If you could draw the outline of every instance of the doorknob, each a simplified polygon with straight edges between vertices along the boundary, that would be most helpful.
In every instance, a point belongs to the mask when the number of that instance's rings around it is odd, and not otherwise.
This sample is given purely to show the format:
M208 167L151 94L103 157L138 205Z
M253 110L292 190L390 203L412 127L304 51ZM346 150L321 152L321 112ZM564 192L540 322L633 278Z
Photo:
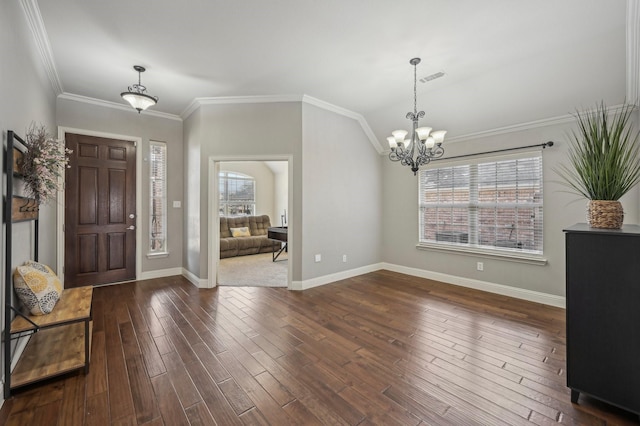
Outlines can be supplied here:
M135 226L133 225L130 226L125 229L130 230L135 230Z

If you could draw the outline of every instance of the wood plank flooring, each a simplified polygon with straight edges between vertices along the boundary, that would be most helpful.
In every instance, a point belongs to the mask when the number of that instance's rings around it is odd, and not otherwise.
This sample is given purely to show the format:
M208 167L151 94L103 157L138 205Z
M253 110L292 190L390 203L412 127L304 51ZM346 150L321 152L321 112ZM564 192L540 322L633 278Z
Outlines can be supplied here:
M638 417L581 395L579 404L571 404L565 376L565 327L564 310L385 271L379 271L302 292L293 292L278 288L224 287L200 291L180 276L96 288L94 292L92 357L89 375L75 374L15 393L0 410L0 425L17 425L415 425L638 424Z

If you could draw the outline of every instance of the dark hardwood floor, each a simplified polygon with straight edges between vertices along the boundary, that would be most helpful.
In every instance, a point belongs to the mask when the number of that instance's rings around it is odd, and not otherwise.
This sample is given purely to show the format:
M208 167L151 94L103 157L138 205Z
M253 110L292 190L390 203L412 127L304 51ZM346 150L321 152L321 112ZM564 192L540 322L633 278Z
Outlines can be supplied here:
M302 292L292 292L279 288L226 287L200 291L180 276L97 288L94 293L92 358L89 375L77 374L15 393L0 410L0 424L7 425L255 425L429 425L612 424L637 424L638 417L581 395L579 404L571 404L565 376L565 327L564 310L385 271L379 271Z

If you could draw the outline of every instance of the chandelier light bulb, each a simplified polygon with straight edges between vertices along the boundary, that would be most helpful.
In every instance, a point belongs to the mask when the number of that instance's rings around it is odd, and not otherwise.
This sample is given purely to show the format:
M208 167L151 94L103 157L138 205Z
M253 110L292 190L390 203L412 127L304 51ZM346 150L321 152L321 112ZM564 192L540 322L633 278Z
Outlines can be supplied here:
M428 137L432 129L431 127L419 127L421 128L417 128L415 131L418 137L421 141L425 141Z
M431 135L434 139L437 144L442 144L444 140L445 134L446 136L447 131L443 130L439 130L431 133Z
M428 149L432 149L435 145L435 139L432 137L428 137L425 141L425 147Z
M408 133L406 130L395 130L397 131L393 131L392 134L396 141L399 143L403 142L405 137Z

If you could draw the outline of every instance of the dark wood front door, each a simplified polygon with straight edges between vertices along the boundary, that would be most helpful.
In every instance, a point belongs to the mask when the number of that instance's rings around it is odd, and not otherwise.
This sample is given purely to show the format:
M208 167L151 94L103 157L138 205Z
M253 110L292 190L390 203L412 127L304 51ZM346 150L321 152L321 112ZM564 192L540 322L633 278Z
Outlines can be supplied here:
M65 194L65 288L109 283L135 279L136 245L135 176L136 172L135 145L132 141L120 140L66 133L65 138L67 147L73 151L70 155L70 167L66 171Z

